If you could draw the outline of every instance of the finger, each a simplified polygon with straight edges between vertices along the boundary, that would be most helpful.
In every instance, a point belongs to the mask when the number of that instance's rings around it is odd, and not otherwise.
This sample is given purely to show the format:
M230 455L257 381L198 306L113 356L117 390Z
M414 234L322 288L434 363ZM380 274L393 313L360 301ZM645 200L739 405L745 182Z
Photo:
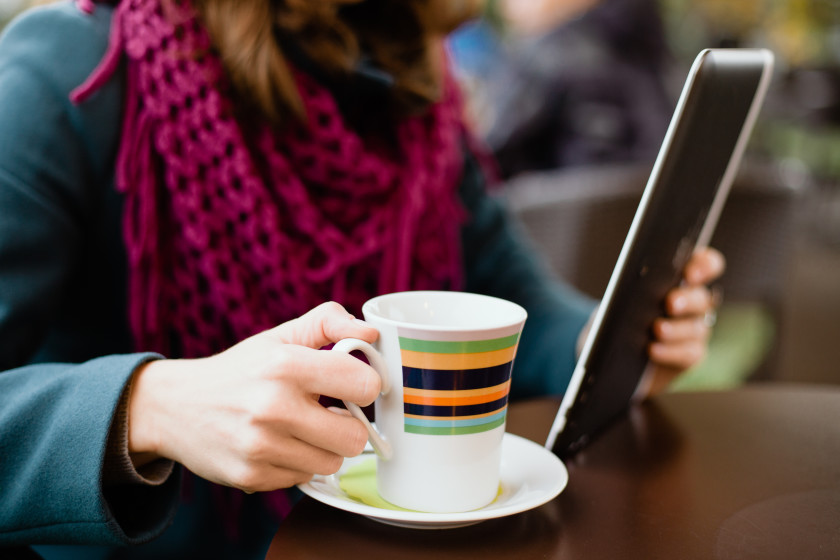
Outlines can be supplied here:
M278 368L277 374L287 376L291 372L302 391L309 394L316 394L356 403L361 406L366 406L373 402L381 391L381 378L371 366L345 352L317 350L295 345L284 345Z
M314 474L328 475L337 472L343 464L343 457L284 434L284 437L276 438L267 435L258 442L244 445L240 450L239 466L227 469L229 478L222 483L248 491L264 491L305 481Z
M706 345L698 341L688 341L676 343L656 342L651 343L648 348L648 352L650 359L658 365L683 370L687 369L699 363L704 359L706 351Z
M290 427L290 433L296 438L314 446L344 457L353 457L358 455L363 451L368 439L368 432L362 422L348 415L338 414L321 406L316 402L312 402L311 406L301 411L299 420Z
M325 475L331 475L338 471L343 463L344 456L327 450L308 442L297 439L289 439L284 442L282 450L269 460L269 463L279 468L288 469L305 473Z
M250 458L257 464L268 464L275 468L286 469L302 473L327 475L334 474L342 466L344 456L322 448L309 442L292 437L275 440L281 442Z
M710 290L703 286L680 286L670 291L666 298L666 311L669 316L674 317L690 316L691 315L701 316L714 307L713 302L713 298Z
M718 250L711 248L701 248L694 253L685 268L684 275L686 282L692 285L698 285L707 284L719 278L725 270L725 258Z
M302 316L278 326L271 330L272 335L286 343L303 345L312 348L319 348L345 338L357 338L373 343L378 337L378 331L363 321L356 319L339 304L334 302L328 302L318 306Z
M243 486L231 485L248 493L273 491L278 489L289 488L296 485L308 482L312 479L314 473L297 471L289 469L276 467L272 467L265 470L263 474L251 484Z
M659 318L654 322L653 329L654 337L661 342L681 342L694 340L703 342L707 341L710 334L710 326L700 317L695 318L677 319L671 319Z
M663 393L668 387L682 372L682 368L667 367L660 365L656 365L653 369L651 378L644 396L652 396Z
M278 469L278 472L267 481L267 491L270 491L283 488L289 488L293 486L309 482L315 476L310 472L303 472L286 469Z

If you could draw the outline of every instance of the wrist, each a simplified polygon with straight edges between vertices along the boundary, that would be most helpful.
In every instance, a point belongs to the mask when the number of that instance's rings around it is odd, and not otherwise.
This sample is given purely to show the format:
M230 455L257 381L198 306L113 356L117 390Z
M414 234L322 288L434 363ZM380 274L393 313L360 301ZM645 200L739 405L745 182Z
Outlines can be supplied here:
M170 360L161 359L148 362L138 367L132 378L128 406L128 452L136 468L164 456L161 438L164 404L161 398L167 389L166 384L172 380L166 374L171 367Z

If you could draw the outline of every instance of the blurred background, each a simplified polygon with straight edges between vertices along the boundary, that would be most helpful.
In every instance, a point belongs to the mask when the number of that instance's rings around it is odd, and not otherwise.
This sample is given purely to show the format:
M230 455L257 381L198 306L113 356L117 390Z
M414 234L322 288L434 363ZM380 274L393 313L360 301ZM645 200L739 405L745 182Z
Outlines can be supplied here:
M457 30L449 41L475 133L497 157L503 195L556 271L596 298L602 294L690 66L698 51L708 47L766 47L777 56L774 80L713 242L726 253L730 267L722 282L724 301L708 360L680 382L680 389L722 388L749 381L776 380L840 384L840 22L840 0L489 0L482 18ZM0 0L0 27L25 7L44 1Z
M28 5L28 0L0 0L0 26L6 22L19 11Z
M774 51L776 62L774 80L712 244L726 253L730 267L721 283L725 296L708 360L677 385L681 389L721 388L764 379L840 384L840 52L840 0L491 0L482 19L458 30L450 39L461 82L468 94L472 124L498 159L505 195L557 272L597 298L602 294L692 61L706 47L763 47ZM585 250L572 251L577 241Z

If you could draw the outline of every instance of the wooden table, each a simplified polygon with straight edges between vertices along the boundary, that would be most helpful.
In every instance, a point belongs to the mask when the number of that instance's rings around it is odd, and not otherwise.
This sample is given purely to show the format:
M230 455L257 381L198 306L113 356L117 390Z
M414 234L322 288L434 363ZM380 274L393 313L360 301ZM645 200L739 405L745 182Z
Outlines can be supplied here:
M840 388L824 386L755 385L731 392L669 393L637 406L567 463L571 481L555 500L528 512L459 529L425 531L392 527L326 506L308 497L301 501L275 534L267 559L327 558L400 559L552 558L557 559L710 559L815 560L840 558ZM507 430L543 443L560 401L545 398L511 405Z

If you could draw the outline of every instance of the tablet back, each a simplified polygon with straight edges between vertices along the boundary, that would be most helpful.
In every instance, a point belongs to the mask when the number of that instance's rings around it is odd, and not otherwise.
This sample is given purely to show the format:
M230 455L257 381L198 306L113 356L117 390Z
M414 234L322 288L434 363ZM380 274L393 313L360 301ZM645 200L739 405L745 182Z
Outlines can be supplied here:
M648 364L647 351L653 321L664 313L663 302L668 291L680 283L683 269L694 250L707 244L713 232L771 79L773 58L769 51L762 49L710 49L701 52L693 64L638 208L549 436L546 446L562 457L573 453L618 415L626 410L644 378Z

